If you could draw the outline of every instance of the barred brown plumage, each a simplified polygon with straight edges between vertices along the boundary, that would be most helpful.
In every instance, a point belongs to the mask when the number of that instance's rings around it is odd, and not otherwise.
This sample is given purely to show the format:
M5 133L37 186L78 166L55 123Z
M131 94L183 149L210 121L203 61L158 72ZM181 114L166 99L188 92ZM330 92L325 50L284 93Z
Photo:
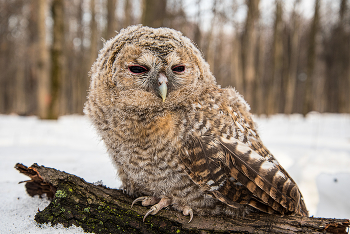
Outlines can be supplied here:
M201 54L191 41L179 32L166 28L155 29L138 25L125 28L113 38L106 42L91 70L91 84L84 111L90 118L105 143L116 166L125 191L134 197L141 196L134 201L142 201L142 205L153 205L146 215L155 214L164 207L171 206L187 215L205 215L225 214L233 216L246 214L252 211L259 211L270 213L308 215L301 193L293 180L261 142L247 105L242 96L232 88L221 88L216 82Z

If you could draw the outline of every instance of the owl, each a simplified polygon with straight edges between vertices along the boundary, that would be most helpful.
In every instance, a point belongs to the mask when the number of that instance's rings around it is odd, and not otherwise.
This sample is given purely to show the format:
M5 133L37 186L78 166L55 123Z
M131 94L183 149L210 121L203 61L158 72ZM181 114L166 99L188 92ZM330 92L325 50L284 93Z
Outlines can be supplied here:
M122 30L116 36L105 43L90 71L91 81L88 95L84 110L91 120L105 144L121 179L123 191L136 198L133 203L141 201L143 206L151 206L144 218L155 214L164 208L170 206L188 216L191 222L193 215L227 215L233 217L240 216L253 212L259 212L307 216L308 214L301 192L294 181L262 143L245 100L234 88L220 88L198 48L186 37L179 32L168 28L153 28L136 25Z

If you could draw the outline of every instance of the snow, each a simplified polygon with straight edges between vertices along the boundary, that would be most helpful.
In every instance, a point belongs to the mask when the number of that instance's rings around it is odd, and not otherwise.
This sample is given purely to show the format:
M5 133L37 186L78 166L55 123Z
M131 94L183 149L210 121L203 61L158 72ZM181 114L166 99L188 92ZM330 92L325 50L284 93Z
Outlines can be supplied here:
M34 220L35 213L39 210L43 210L50 202L45 199L28 196L25 191L24 183L18 184L20 182L29 179L13 168L17 162L29 166L36 163L71 173L83 178L87 181L94 182L102 180L105 185L112 188L118 188L120 184L115 170L103 144L88 120L85 116L63 116L58 121L40 120L35 117L23 117L11 115L0 115L0 184L1 188L0 197L0 233L84 233L82 229L77 227L65 228L61 226L52 227L48 225L38 226ZM264 143L293 178L299 186L311 215L318 217L337 218L350 218L350 114L328 114L310 113L305 119L300 115L276 115L269 117L255 117L261 137Z

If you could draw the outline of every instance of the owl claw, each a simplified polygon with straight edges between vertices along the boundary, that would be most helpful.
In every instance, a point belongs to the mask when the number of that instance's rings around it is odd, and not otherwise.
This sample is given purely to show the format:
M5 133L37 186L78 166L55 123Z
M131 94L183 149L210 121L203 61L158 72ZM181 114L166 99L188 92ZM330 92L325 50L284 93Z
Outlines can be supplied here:
M155 197L146 196L142 197L139 197L134 200L131 205L131 209L135 203L139 201L142 201L142 206L147 206L156 204L160 199L159 199Z
M131 207L131 209L136 202L145 200L147 197L139 197L137 198L132 202Z
M186 215L184 216L190 215L190 219L188 223L190 223L192 221L193 217L193 211L189 206L185 206L183 210L183 215Z
M157 212L157 208L155 204L154 206L153 206L148 210L143 219L143 222L145 222L146 217L150 214L152 214L153 215L157 213L156 210Z
M143 223L145 221L146 217L150 214L154 215L156 214L162 209L170 205L171 203L171 199L167 198L168 197L163 197L158 203L154 205L148 210L143 219Z

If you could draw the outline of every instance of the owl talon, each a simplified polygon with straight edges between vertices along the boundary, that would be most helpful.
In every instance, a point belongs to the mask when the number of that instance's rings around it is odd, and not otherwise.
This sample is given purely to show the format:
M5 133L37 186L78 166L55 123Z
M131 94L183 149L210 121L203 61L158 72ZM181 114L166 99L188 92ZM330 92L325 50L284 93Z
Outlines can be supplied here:
M157 209L156 205L153 206L149 209L151 210L148 210L143 219L143 222L145 222L146 217L150 214L154 215L155 213L156 215L157 211L156 213Z
M146 196L145 197L141 197L137 198L132 202L131 207L132 208L135 203L139 201L142 201L142 206L146 206L153 205L160 201L160 199L156 197Z
M183 215L186 215L184 216L190 215L190 219L188 223L190 223L192 221L193 217L193 211L189 206L185 206L183 210Z
M158 203L154 205L148 210L143 219L143 223L144 222L146 218L149 214L153 215L157 214L160 210L170 205L171 203L171 199L167 198L168 197L163 197Z
M137 198L132 202L131 207L132 208L135 203L139 201L143 201L148 197L139 197Z

